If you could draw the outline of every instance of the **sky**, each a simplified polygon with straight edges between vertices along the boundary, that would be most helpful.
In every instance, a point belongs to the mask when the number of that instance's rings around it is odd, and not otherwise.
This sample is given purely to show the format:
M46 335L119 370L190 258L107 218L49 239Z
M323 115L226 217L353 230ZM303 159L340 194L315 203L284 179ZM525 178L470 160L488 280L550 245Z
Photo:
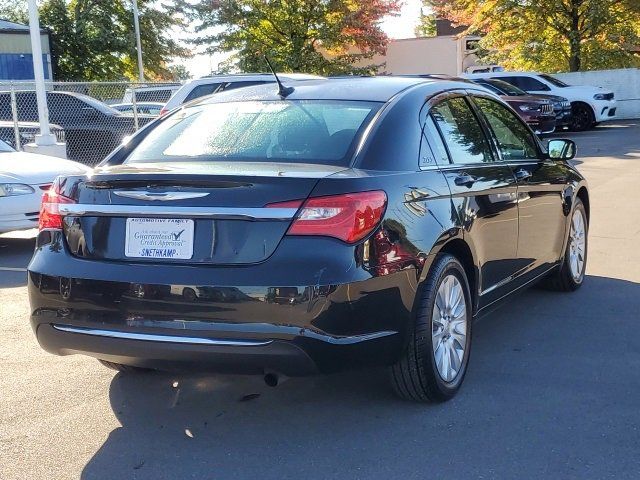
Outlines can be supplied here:
M419 17L422 0L404 0L400 15L396 17L389 17L385 18L382 24L382 28L391 39L408 38L414 37L414 29L417 23ZM194 79L209 74L212 70L216 70L218 63L226 59L228 54L214 54L212 55L197 55L180 63L185 65Z

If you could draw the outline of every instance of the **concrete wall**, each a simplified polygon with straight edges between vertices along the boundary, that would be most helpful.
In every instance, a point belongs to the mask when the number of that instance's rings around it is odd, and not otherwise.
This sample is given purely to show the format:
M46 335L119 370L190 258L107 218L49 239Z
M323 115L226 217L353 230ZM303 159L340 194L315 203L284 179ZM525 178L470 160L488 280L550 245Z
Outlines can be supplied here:
M627 69L577 72L556 74L554 76L571 85L585 85L600 86L612 90L618 103L617 117L623 119L635 119L640 118L640 68Z

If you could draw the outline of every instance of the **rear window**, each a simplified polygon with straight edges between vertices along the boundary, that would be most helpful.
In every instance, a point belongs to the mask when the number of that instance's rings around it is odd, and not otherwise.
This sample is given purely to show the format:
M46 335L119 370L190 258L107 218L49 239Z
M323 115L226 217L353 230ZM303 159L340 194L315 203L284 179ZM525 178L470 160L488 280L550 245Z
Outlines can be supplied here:
M363 129L382 104L373 102L310 100L306 101L284 101L252 101L208 104L184 108L164 120L146 136L129 156L125 163L197 161L310 163L348 166L354 141L359 131Z

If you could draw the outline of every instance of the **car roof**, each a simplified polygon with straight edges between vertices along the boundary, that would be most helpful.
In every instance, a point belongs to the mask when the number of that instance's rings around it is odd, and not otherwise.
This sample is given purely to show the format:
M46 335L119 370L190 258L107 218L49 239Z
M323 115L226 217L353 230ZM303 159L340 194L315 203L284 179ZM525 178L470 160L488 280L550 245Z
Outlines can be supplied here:
M471 84L467 82L438 78L380 76L378 77L345 77L295 82L294 91L285 98L293 100L342 100L386 102L396 95L414 86L423 85L427 96L445 90L469 88ZM193 104L204 104L254 100L280 100L275 84L266 84L238 89L224 91L195 102ZM283 84L288 85L283 78Z
M537 72L527 72L521 71L517 72L511 71L502 71L498 72L489 72L469 74L465 74L464 78L472 79L483 78L503 77L522 76L538 76L541 74Z
M197 79L193 79L185 82L185 85L196 85L223 82L246 81L276 81L271 73L247 73L245 74L235 74L215 75L205 76ZM288 79L298 81L303 80L322 79L323 77L315 75L298 73L280 73L279 76L282 79Z

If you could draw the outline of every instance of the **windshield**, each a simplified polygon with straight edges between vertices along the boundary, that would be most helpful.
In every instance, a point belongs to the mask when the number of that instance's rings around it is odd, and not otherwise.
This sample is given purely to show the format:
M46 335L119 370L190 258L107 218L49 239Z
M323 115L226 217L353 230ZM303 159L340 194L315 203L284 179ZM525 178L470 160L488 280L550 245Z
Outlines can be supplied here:
M10 152L14 151L13 148L6 143L4 141L0 140L0 152Z
M353 142L359 131L363 129L382 104L373 102L316 100L302 101L251 101L207 104L184 108L164 120L145 137L124 162L133 163L191 161L260 162L308 163L347 166L350 162Z
M486 80L487 83L502 91L505 94L509 96L519 96L528 95L528 93L521 89L507 82L500 80L494 79Z
M556 78L549 75L543 74L539 76L555 86L562 88L570 86L569 85Z

